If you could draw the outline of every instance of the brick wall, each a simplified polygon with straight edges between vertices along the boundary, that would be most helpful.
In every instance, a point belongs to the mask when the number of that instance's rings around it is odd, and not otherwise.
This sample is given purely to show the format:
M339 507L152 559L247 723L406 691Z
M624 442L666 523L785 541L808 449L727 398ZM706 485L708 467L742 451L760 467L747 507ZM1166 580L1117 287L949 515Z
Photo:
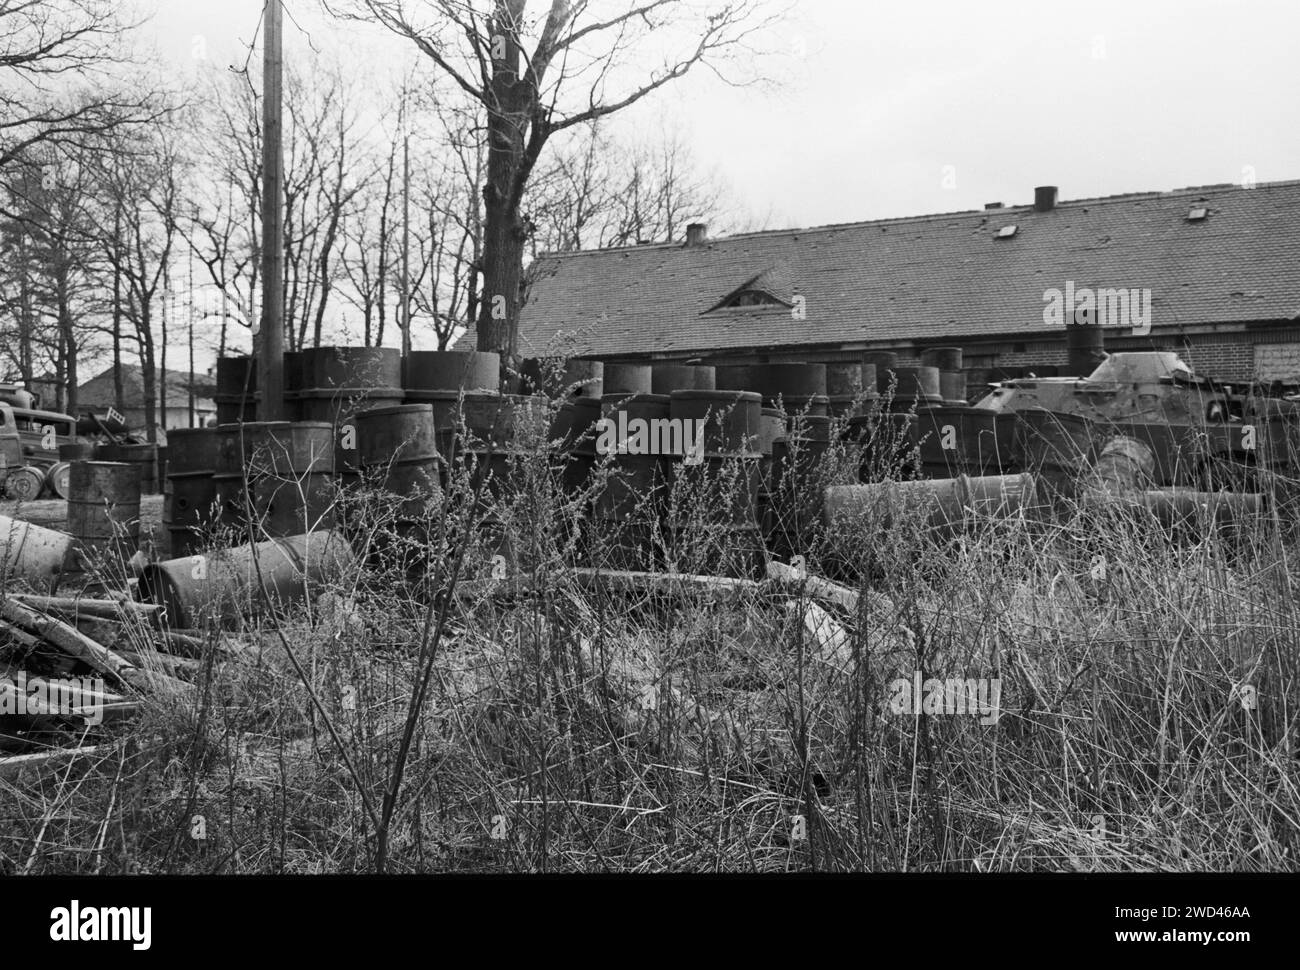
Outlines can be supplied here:
M1160 350L1178 352L1200 375L1228 381L1242 381L1252 379L1300 382L1300 327L1277 325L1271 327L1230 332L1183 335L1155 333L1144 337L1106 335L1106 349L1112 353ZM1060 338L974 342L952 341L944 345L963 346L965 368L1061 366L1068 361L1064 334ZM806 351L786 351L770 354L772 360L827 360L860 356L861 352L811 348ZM895 348L899 354L899 366L917 366L920 362L915 348ZM769 355L726 354L712 359L714 363L730 358L740 362L754 362Z

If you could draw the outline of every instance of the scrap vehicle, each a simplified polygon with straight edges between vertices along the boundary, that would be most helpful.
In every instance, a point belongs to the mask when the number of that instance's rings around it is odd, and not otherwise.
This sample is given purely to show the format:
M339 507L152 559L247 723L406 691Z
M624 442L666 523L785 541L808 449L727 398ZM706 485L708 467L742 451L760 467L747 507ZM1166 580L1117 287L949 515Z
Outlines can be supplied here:
M942 477L946 465L954 471L1007 472L1022 470L1044 449L1076 453L1080 459L1094 458L1099 447L1117 435L1146 444L1155 458L1151 484L1172 487L1256 489L1255 472L1262 468L1279 470L1296 466L1300 403L1266 395L1260 386L1231 384L1199 376L1175 351L1111 353L1086 377L1025 377L997 382L967 408L933 408L919 430L931 433L932 441L922 441L923 466L934 477ZM945 443L941 431L956 428Z
M37 395L18 385L0 383L0 490L8 499L31 500L50 494L66 497L67 462L60 458L60 446L83 442L77 431L77 421L71 415L39 409Z

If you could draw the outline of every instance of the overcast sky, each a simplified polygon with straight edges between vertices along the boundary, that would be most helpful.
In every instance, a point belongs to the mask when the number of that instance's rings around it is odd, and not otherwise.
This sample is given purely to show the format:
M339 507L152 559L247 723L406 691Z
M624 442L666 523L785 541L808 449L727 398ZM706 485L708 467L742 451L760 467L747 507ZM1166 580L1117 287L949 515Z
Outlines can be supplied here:
M1238 181L1250 167L1260 181L1300 178L1300 74L1296 70L1295 43L1300 34L1300 0L1103 0L1099 2L928 0L795 0L793 15L768 40L781 54L772 60L775 90L731 89L702 71L640 108L623 125L647 124L665 117L684 126L699 165L716 170L740 202L778 228L977 208L987 202L1028 203L1036 184L1057 184L1064 199ZM180 71L189 70L196 48L218 63L241 59L239 42L255 38L261 0L153 0L154 18L144 33ZM314 0L287 0L286 40L337 52L358 70L408 53L405 43L362 25L332 23Z

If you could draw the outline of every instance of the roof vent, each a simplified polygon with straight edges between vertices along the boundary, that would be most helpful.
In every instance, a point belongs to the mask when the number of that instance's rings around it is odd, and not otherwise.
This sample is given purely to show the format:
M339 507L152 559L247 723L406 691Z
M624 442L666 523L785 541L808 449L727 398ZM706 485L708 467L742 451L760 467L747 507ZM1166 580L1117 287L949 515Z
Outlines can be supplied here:
M1187 217L1187 221L1198 221L1205 220L1208 215L1208 208L1203 206L1194 206L1189 211Z
M691 247L703 246L707 239L707 224L703 223L692 223L687 225L686 230L686 246Z
M984 205L984 209L987 210L999 209L1004 207L1004 202L991 202Z
M1035 198L1034 207L1036 212L1046 212L1051 211L1055 208L1057 203L1058 189L1056 186L1040 186L1035 188Z
M995 238L1002 239L1008 239L1012 237L1016 234L1018 229L1017 225L1012 224L1012 225L1003 226L998 231Z

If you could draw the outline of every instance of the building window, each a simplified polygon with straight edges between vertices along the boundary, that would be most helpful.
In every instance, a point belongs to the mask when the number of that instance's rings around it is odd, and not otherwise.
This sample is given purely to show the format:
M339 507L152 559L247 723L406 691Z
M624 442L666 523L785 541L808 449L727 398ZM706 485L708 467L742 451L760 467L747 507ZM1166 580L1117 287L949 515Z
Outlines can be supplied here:
M772 305L785 305L780 301L767 293L759 290L747 289L736 293L724 303L722 307L746 307Z

